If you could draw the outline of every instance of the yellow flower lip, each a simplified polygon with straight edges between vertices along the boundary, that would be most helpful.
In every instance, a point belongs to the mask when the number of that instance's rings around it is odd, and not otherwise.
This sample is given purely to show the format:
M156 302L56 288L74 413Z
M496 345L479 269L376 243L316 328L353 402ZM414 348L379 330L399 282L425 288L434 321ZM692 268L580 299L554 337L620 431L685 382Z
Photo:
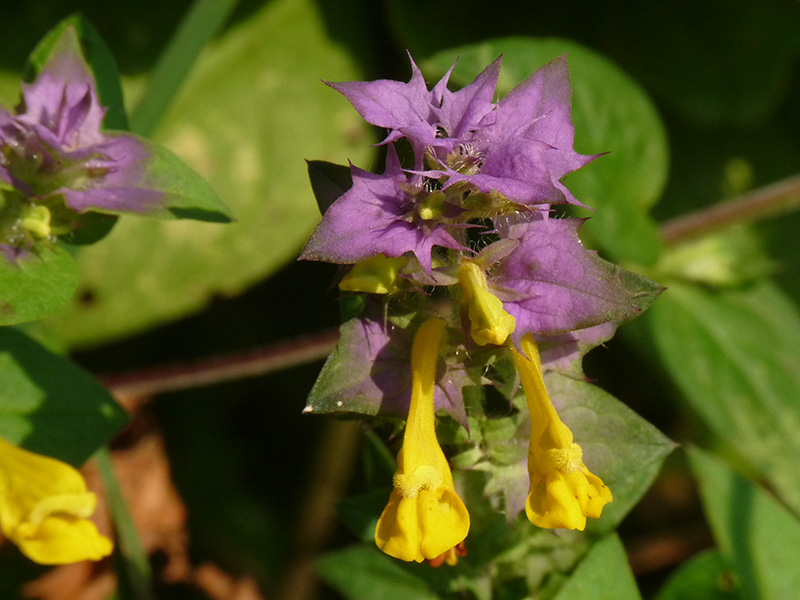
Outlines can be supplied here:
M530 480L529 494L526 503L526 513L532 524L545 528L585 529L587 517L599 518L604 505L612 501L611 492L601 479L590 472L583 462L583 452L580 446L573 442L573 434L561 420L552 404L544 384L538 350L532 336L526 333L521 342L523 354L514 349L512 351L526 397L531 420L531 432L528 465Z
M96 507L96 495L87 491L85 482L78 471L66 463L19 448L0 438L0 526L4 535L18 546L22 553L35 562L42 564L62 564L88 560L98 560L110 554L113 546L110 540L100 534L94 524L88 518Z
M439 346L445 330L445 323L438 318L424 322L416 334L412 348L412 393L403 445L398 455L398 469L393 479L394 487L387 504L378 521L375 533L375 544L384 552L400 560L421 562L439 557L463 541L469 530L470 520L466 507L455 491L452 475L449 465L436 437L434 414L434 386Z

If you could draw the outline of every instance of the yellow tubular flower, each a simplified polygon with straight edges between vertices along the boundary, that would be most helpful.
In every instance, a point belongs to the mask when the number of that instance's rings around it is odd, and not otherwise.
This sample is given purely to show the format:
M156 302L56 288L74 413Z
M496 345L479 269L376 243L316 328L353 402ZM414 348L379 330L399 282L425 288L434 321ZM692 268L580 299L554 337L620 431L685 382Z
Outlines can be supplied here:
M403 445L398 455L398 470L394 477L394 487L388 503L380 517L375 532L375 542L383 552L401 560L418 562L438 557L464 540L469 530L470 520L465 505L456 493L450 467L436 437L434 419L434 384L439 345L445 329L445 323L438 318L424 323L417 332L412 346L412 392Z
M98 560L110 554L113 547L111 541L99 533L95 525L87 519L93 512L96 504L95 494L87 491L85 481L77 470L63 462L19 448L0 438L0 526L4 535L19 547L23 554L35 562L48 565L70 563L86 560Z
M406 257L389 258L382 254L379 254L366 260L355 264L339 284L339 288L343 291L364 292L378 294L388 294L396 292L400 289L397 282L399 272L406 264L408 260Z
M612 501L612 496L608 487L583 464L581 447L573 441L573 433L560 419L552 404L544 384L538 350L532 336L528 334L522 338L521 345L524 355L512 349L514 359L526 397L531 420L531 432L528 461L530 487L526 505L527 516L534 525L545 528L585 529L586 517L599 518L604 505Z
M500 299L489 291L485 275L480 265L465 259L461 264L458 277L460 285L464 293L463 302L466 304L471 325L471 335L476 344L483 345L490 344L503 345L515 327L515 320L513 316L506 312Z

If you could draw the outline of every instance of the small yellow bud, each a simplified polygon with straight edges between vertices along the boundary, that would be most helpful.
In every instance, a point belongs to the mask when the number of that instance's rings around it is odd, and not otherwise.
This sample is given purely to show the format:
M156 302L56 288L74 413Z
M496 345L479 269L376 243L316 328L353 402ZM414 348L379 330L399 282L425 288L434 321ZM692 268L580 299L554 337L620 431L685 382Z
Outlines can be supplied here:
M417 210L419 217L423 220L438 220L443 217L445 206L445 195L440 192L432 192L422 199L418 201Z
M46 238L50 236L51 232L51 213L47 207L39 205L34 205L29 207L21 221L21 226L28 231L35 237L40 238Z
M513 316L506 312L500 299L489 291L485 275L481 267L472 261L464 260L461 264L458 277L462 289L464 293L463 301L467 307L469 317L471 325L471 335L474 341L480 345L492 344L503 345L515 328L515 320Z
M399 290L398 279L398 273L407 264L407 257L388 258L382 254L378 255L356 264L352 268L339 283L339 287L342 291L361 292L380 294L390 294Z

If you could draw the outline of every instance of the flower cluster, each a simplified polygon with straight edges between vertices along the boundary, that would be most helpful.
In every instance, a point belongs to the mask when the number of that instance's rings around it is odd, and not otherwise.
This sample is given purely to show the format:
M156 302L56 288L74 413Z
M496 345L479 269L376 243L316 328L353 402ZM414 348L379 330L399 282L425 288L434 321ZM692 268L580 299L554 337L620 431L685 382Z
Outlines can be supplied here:
M352 186L327 209L300 257L350 266L338 285L342 291L360 293L367 299L359 316L343 324L340 342L317 381L306 411L350 411L408 418L391 497L374 533L377 545L388 554L407 561L455 559L453 551L468 535L469 518L434 430L434 412L439 408L467 426L463 386L487 384L486 368L504 357L514 364L526 398L531 422L526 513L535 526L584 530L587 517L599 518L603 506L612 500L610 490L585 466L582 450L556 412L544 384L543 369L570 370L587 350L612 336L617 325L647 307L661 290L650 281L607 262L584 248L578 235L582 220L553 217L550 208L556 204L581 205L564 185L563 177L594 159L574 151L568 64L563 56L543 66L497 102L496 90L501 60L494 61L470 84L456 92L448 90L449 71L430 91L413 60L411 80L334 83L328 84L345 96L367 122L387 129L385 173L377 175L351 166ZM413 164L402 166L395 145L401 141L413 152Z

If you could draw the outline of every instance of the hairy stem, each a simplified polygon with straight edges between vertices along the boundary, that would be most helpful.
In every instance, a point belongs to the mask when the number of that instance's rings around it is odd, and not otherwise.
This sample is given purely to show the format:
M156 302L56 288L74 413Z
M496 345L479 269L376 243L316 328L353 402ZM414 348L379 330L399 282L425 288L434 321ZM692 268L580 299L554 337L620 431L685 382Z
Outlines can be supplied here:
M117 397L142 397L164 392L188 389L249 377L253 377L319 360L328 355L338 342L338 330L334 329L279 343L265 348L183 364L156 368L136 372L102 376L98 379Z
M666 245L674 245L688 239L696 237L738 222L765 218L786 211L800 208L800 174L783 180L728 201L716 204L708 208L664 222L661 227L662 237Z

